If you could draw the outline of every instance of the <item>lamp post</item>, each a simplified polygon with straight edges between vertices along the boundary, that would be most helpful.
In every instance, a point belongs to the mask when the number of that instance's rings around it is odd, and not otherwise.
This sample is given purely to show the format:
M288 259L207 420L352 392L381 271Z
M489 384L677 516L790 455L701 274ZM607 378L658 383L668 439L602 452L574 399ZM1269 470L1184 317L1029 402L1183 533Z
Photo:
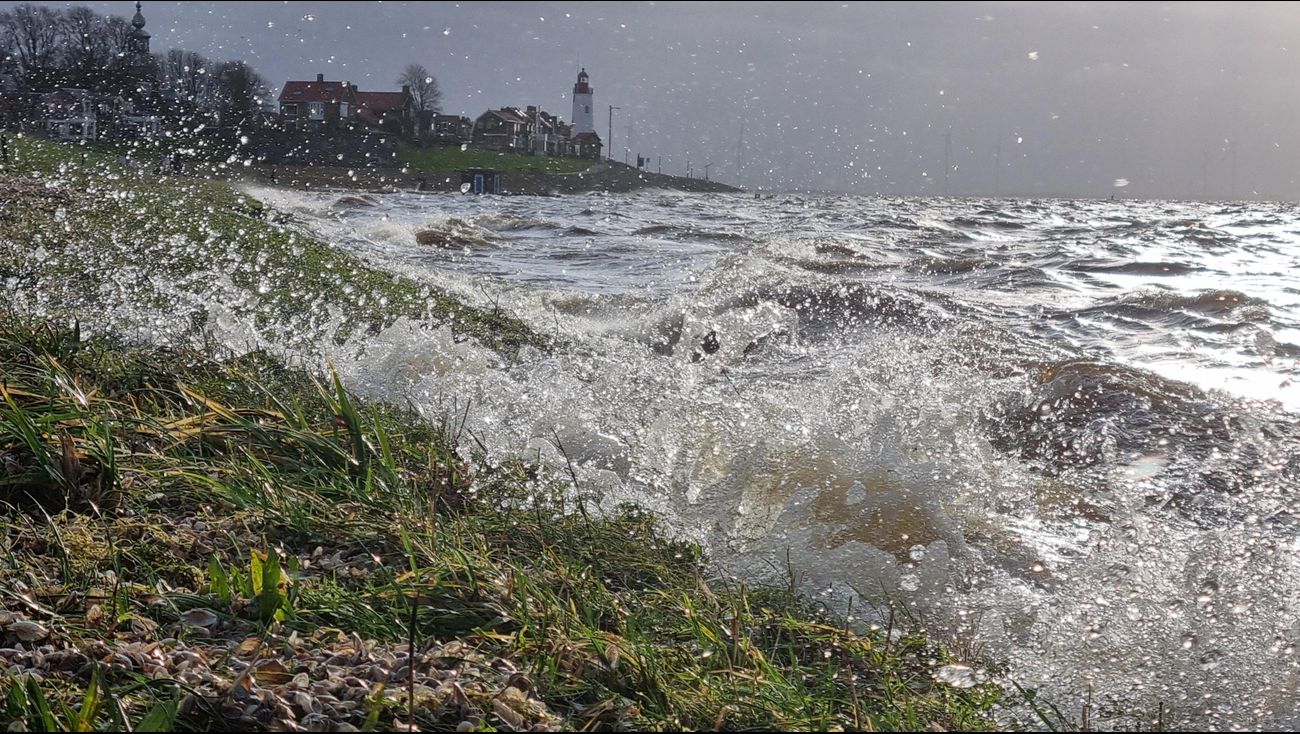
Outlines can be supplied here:
M614 160L612 155L613 151L612 126L613 112L622 108L611 105L609 107L609 120L607 148L607 156L609 160Z

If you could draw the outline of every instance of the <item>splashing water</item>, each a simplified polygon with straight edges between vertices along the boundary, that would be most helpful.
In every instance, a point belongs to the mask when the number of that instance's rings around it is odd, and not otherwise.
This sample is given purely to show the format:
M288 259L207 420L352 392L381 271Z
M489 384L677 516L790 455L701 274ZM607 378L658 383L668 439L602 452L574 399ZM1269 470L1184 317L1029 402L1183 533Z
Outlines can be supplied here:
M1300 278L1295 250L1300 218L1292 206L1125 202L878 199L855 197L704 197L665 192L559 198L309 194L257 189L254 194L337 247L476 304L515 313L562 346L509 363L485 348L413 321L318 347L362 393L412 404L431 415L468 412L470 429L500 456L527 455L562 467L572 460L580 487L610 508L631 501L662 514L674 530L702 542L723 571L757 581L790 583L842 609L903 602L932 629L1011 663L1015 679L1038 687L1066 711L1090 688L1100 708L1147 714L1163 702L1172 725L1295 727L1300 601L1292 492L1300 471ZM230 341L253 341L252 325L222 313ZM963 686L984 672L948 665L941 680Z

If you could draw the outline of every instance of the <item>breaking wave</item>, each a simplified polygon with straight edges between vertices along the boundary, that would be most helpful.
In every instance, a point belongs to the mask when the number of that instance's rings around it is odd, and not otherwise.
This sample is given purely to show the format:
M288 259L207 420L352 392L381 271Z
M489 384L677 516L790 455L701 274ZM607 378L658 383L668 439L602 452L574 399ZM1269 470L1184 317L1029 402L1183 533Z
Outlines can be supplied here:
M1300 282L1290 256L1264 245L1286 229L1300 231L1295 211L1263 205L1250 212L1215 205L1133 202L906 200L848 197L705 197L664 193L556 198L377 195L337 216L339 195L257 192L326 239L386 268L524 319L561 345L550 353L526 352L516 364L440 329L409 321L320 348L359 390L436 414L468 415L470 430L498 457L527 456L567 472L606 509L631 501L661 514L672 529L703 543L721 571L795 587L843 610L901 603L932 629L967 640L1010 662L1015 679L1069 702L1085 690L1120 709L1151 712L1164 703L1168 725L1283 728L1300 724L1293 701L1300 688L1300 575L1294 488L1300 485Z

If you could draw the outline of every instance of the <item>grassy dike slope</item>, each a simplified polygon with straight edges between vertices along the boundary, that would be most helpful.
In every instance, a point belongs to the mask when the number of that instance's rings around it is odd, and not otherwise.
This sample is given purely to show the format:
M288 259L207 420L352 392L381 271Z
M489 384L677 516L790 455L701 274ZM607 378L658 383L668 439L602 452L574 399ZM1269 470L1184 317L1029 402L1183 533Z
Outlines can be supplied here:
M214 303L249 321L277 344L295 346L323 338L341 339L358 329L376 330L403 316L441 324L510 355L524 345L543 346L545 342L516 319L470 308L426 286L367 266L357 258L311 239L283 222L270 221L258 203L219 180L190 177L158 177L104 153L27 138L10 141L11 163L0 175L0 284L39 311L91 319L107 312L116 320L139 312L133 324L112 324L124 330L146 327L173 335L203 332ZM159 314L169 314L168 323L156 323Z
M651 518L630 509L621 517L591 517L569 488L530 465L493 465L483 460L468 437L389 406L359 404L333 376L289 369L261 352L219 362L204 353L134 346L110 336L89 337L31 312L10 312L0 325L0 722L36 730L200 729L346 731L362 729L985 729L1000 692L989 684L959 689L933 678L951 655L920 635L862 636L848 632L816 608L779 590L756 590L707 576L698 548L665 539ZM97 294L120 294L125 267L109 257L170 258L166 263L124 262L163 269L193 288L208 287L202 257L249 258L263 269L246 283L255 294L261 278L319 275L368 298L330 328L367 328L391 309L430 315L509 350L536 339L517 322L464 308L244 213L257 207L219 184L105 173L111 162L68 160L64 150L18 141L24 159L7 180L0 230L8 290L47 289L38 306L66 317L94 307ZM249 299L271 328L330 297L295 284L294 292ZM202 241L192 260L155 242L180 236ZM129 295L167 306L172 290L151 285ZM76 271L76 258L97 258L103 272ZM74 254L79 237L106 252ZM45 188L41 175L58 175L66 184Z

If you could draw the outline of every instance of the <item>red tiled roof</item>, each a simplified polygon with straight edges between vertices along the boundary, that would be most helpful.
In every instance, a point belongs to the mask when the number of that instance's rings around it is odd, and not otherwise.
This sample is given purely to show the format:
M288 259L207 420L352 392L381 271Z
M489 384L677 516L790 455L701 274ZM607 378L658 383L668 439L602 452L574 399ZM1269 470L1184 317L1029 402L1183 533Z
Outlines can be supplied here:
M402 92L356 92L356 101L359 110L372 110L378 113L383 113L393 111L401 111L406 105L406 95Z
M346 100L348 85L340 81L288 81L285 85L279 97L280 102L341 102Z
M600 139L597 133L593 132L586 132L577 134L572 138L576 141L593 141L599 144Z

